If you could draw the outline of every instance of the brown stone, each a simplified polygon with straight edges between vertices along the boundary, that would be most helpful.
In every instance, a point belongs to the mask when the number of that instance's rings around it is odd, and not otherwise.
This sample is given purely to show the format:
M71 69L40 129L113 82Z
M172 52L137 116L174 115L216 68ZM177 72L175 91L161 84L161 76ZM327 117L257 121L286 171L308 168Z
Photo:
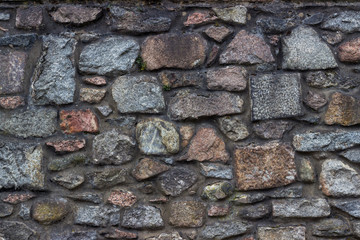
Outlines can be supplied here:
M24 90L24 75L25 69L26 53L19 51L12 50L8 51L0 51L0 94L8 94L19 93Z
M106 85L107 83L105 78L103 77L98 76L94 77L86 77L82 79L85 83L91 84L99 86Z
M55 152L73 152L78 151L83 148L85 147L86 140L84 139L80 139L78 140L62 140L56 141L46 142L46 145L49 146L53 147L55 150Z
M99 132L99 124L98 120L96 116L90 109L85 109L87 110L64 110L60 111L60 126L62 130L63 131L68 134L82 132L96 133Z
M139 181L155 176L159 174L168 170L170 168L166 165L148 158L144 158L137 164L132 172L132 175Z
M121 240L130 239L137 239L138 237L136 233L132 233L132 232L125 231L118 229L113 228L109 230L108 229L100 230L100 235L106 238L107 239L123 239Z
M340 61L345 62L359 62L360 60L360 38L357 38L352 40L341 44L338 49L338 54Z
M218 45L214 44L212 47L212 48L207 59L206 66L208 66L208 67L215 63L216 60L219 52L220 48Z
M261 37L254 34L249 33L245 30L241 30L227 47L225 51L220 55L220 64L254 64L274 62L275 60L271 52L271 49Z
M190 140L194 134L195 130L195 127L192 125L185 125L180 127L180 133L182 141L181 142L181 147L186 147L188 144Z
M237 184L237 188L240 190L244 190L265 189L287 185L295 181L296 177L296 168L294 160L294 151L289 145L276 143L277 142L272 142L265 145L255 146L251 146L239 148L234 151L235 168L235 172Z
M130 207L136 203L137 199L137 197L131 192L123 190L112 190L107 200L107 202L118 206L125 207Z
M227 67L213 70L209 70L207 73L207 85L208 89L215 90L237 91L241 91L245 89L247 84L247 72L245 68L241 67L234 66L231 66Z
M23 202L25 202L35 197L35 195L31 193L11 193L7 195L1 200L4 202L12 204L17 204Z
M312 91L309 91L305 99L305 104L311 108L315 110L317 110L321 108L322 107L327 104L327 101L324 95L322 94L317 93Z
M84 88L81 88L80 91L80 101L91 103L100 103L105 96L106 92L106 89L85 88Z
M159 35L147 37L142 46L141 56L145 64L147 70L154 70L162 68L170 68L191 69L204 63L206 57L207 45L205 39L198 34L162 34Z
M33 7L21 8L17 8L16 15L16 20L15 24L17 28L28 29L26 30L34 29L38 29L42 27L43 23L43 11L42 7L36 6L31 6Z
M220 27L215 26L211 26L205 30L206 35L218 42L222 42L227 36L234 32L232 30L224 26L218 26Z
M70 23L76 25L81 25L94 21L100 17L101 15L102 9L100 8L96 8L80 6L70 5L68 6L64 6L60 7L55 11L49 13L55 22L62 23Z
M194 86L201 85L203 77L201 73L196 71L196 72L190 71L192 72L180 72L168 71L164 71L160 73L159 72L159 77L164 87L172 88L182 87L189 86Z
M32 215L33 219L42 224L48 225L59 221L63 219L67 214L69 210L68 207L67 202L66 200L61 198L62 199L47 199L40 201L36 202L32 207Z
M215 14L209 11L204 11L202 12L196 12L189 15L186 22L184 22L185 27L186 26L195 25L205 24L211 22L212 22L218 19L215 15Z
M294 126L290 123L291 122L279 120L281 121L269 120L267 121L262 121L253 125L253 128L256 134L260 137L264 139L281 139L286 131L289 131Z
M201 202L197 201L175 201L170 204L170 216L169 221L171 225L178 227L200 227L202 226L204 222L204 218L206 211L205 204Z
M11 96L7 97L0 97L0 107L6 109L14 109L25 105L25 99L21 96Z
M230 208L229 204L221 205L211 204L207 211L208 215L208 216L217 217L221 216L225 216L230 213Z
M360 124L360 100L350 96L337 92L332 95L332 97L325 115L325 123L329 125L338 124L345 126L350 126Z

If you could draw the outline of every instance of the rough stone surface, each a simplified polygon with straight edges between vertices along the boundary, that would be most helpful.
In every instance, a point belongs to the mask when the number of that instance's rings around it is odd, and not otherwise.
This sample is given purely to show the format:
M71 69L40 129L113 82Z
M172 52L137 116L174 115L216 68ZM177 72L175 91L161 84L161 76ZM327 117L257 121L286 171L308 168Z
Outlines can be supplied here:
M272 213L274 217L289 217L310 218L325 217L330 215L331 211L330 210L330 206L326 200L326 199L319 198L317 199L295 199L273 200L272 203Z
M249 132L246 125L240 117L236 116L226 116L218 119L219 127L223 134L224 134L230 139L233 141L237 141L242 140L248 137L249 136Z
M102 115L106 117L108 117L113 111L111 107L107 105L102 105L104 106L97 106L96 108L100 113Z
M332 45L338 44L338 43L342 42L344 38L344 34L343 34L339 31L333 32L329 31L327 32L323 32L322 38L327 42Z
M67 197L77 201L88 202L89 202L93 203L98 204L103 202L102 197L102 195L96 193L90 192L80 192L82 193L72 194L68 195Z
M170 214L169 223L174 226L179 227L199 227L203 225L206 211L206 208L204 203L197 201L175 201L170 204Z
M345 33L351 33L356 31L360 31L360 21L359 12L353 11L345 11L343 12L335 13L327 18L326 21L320 26L324 29L327 29L335 31L339 30Z
M360 43L360 38L357 38L352 40L341 44L338 49L338 54L340 61L345 62L350 62L355 63L360 61L360 49L359 51Z
M58 184L63 187L72 190L70 189L74 189L81 185L85 180L84 176L81 174L71 171L65 171L67 172L62 172L58 174L51 178L51 182L52 181Z
M7 194L2 200L3 202L13 204L17 204L23 202L25 202L35 197L35 195L31 193L9 193L11 194Z
M21 47L27 49L31 47L38 38L37 34L31 33L27 34L18 34L14 35L4 36L0 38L0 46L6 46Z
M244 234L245 233L249 230L251 226L247 222L236 220L237 221L227 222L218 222L212 225L208 225L201 231L200 236L204 239L210 239L219 240Z
M5 13L1 12L0 15L0 21L6 21L10 20L10 14L9 13Z
M260 203L242 208L239 212L239 216L245 219L254 220L264 218L270 215L271 211L271 208L269 204L265 203Z
M222 182L217 182L210 185L205 186L201 195L203 197L201 198L208 199L214 201L220 200L226 198L232 194L234 189L233 185L230 182L226 181L220 181Z
M0 107L6 109L12 110L25 105L25 99L23 97L19 96L11 96L9 97L0 97Z
M79 206L75 209L74 216L74 222L75 224L92 226L101 227L105 227L114 225L118 225L120 222L120 209L116 207L104 206Z
M300 26L292 31L290 36L283 38L283 62L282 66L284 69L299 70L319 70L323 69L334 68L338 66L334 57L330 49L320 38L317 33L313 28L304 26Z
M121 226L126 228L139 229L156 229L160 228L164 226L164 222L161 213L160 209L157 208L152 206L141 205L141 206L136 207L125 210L122 221Z
M82 79L85 83L94 85L98 86L102 86L107 84L107 82L105 78L104 77L96 76L94 77L86 77Z
M139 236L135 233L130 232L117 229L113 228L109 230L107 230L105 229L100 231L100 235L106 238L107 239L137 239L138 237Z
M227 22L235 23L240 24L244 24L246 23L247 15L247 8L243 6L239 5L237 5L233 7L223 8L213 8L213 10L220 19Z
M36 232L23 223L22 222L14 221L7 221L5 220L0 222L0 233L4 240L27 240L31 239L31 237L35 238L36 236Z
M125 182L125 178L126 172L124 169L115 168L111 167L112 168L107 168L100 170L95 170L89 173L88 174L88 178L90 183L94 188L98 189L102 189L106 187L111 187Z
M266 194L268 197L275 198L301 198L303 195L303 185L292 185L290 186L283 187L281 188L277 188L271 191Z
M340 155L351 161L355 163L360 163L360 148L355 148L357 149L351 149L340 153Z
M23 203L24 204L20 204L20 209L18 215L20 218L26 221L31 220L31 206L29 204Z
M49 199L36 202L32 207L32 217L39 223L47 225L52 224L61 220L66 216L69 211L68 206L67 200L61 198L59 199Z
M80 101L91 103L100 103L103 99L104 98L106 93L106 89L87 88L81 88L80 91Z
M173 168L168 171L164 173L159 177L158 176L158 180L160 187L160 189L167 195L173 196L177 196L189 188L196 182L197 178L197 174L192 170L188 168L178 167L174 168Z
M292 128L292 124L290 122L286 121L278 121L270 120L268 121L262 121L253 125L253 128L256 135L264 139L280 139L283 137L284 133L288 131Z
M313 165L310 159L301 159L301 160L298 172L299 172L299 179L303 182L309 182L307 183L315 182L315 170Z
M225 216L229 214L230 212L230 205L228 204L221 205L217 204L211 204L207 210L208 217L209 216L214 217Z
M201 170L201 174L207 177L218 178L222 179L226 179L230 180L233 178L233 174L232 167L230 166L225 165L216 163L200 163Z
M24 91L24 79L25 75L26 59L27 55L25 52L14 50L1 50L0 53L0 94L8 94L19 93Z
M335 207L345 212L354 217L359 218L360 218L360 200L357 199L353 200L347 200L343 199L345 200L331 200L330 204Z
M62 23L68 23L76 25L81 25L94 21L100 17L102 12L101 8L96 8L80 6L74 6L63 6L56 9L56 11L53 11L49 13L55 22Z
M245 89L247 85L247 74L248 76L246 69L242 67L232 66L228 66L228 67L216 69L214 70L209 70L207 73L207 88L211 90L216 90L237 91L241 91Z
M12 214L14 209L12 205L4 203L0 203L0 218L6 217Z
M135 195L132 192L124 190L119 189L121 190L115 189L117 190L112 190L107 200L107 202L117 206L124 207L130 207L134 204L136 203L137 199Z
M187 19L184 23L185 26L197 25L206 24L214 21L218 19L215 15L214 17L214 13L210 11L198 11L200 12L195 12L189 15Z
M85 139L77 139L75 140L62 140L52 141L46 142L46 145L54 148L55 152L75 152L85 147L86 141Z
M64 110L60 111L60 127L64 133L70 134L74 133L83 132L95 133L99 132L99 124L98 119L94 113L90 109L87 109L83 110Z
M327 104L327 101L324 94L313 92L315 91L309 91L304 101L306 105L315 110L319 110L319 109Z
M258 235L258 239L261 240L304 240L306 239L305 235L306 231L306 228L302 226L291 226L287 227L258 227L257 229Z
M197 86L202 84L202 80L204 77L202 73L197 71L182 72L176 71L163 71L158 74L160 80L164 87L165 86L170 88L170 89L174 88L190 86Z
M215 43L212 47L212 48L209 54L206 62L206 66L209 67L215 63L217 59L219 51L220 51L220 47L216 44Z
M234 194L229 199L229 201L236 205L249 204L260 202L266 198L266 196L262 193L243 193L237 192Z
M62 157L51 158L49 161L48 166L47 166L50 171L59 171L80 165L84 164L87 160L87 156L85 154L81 153L75 153L73 154L69 154Z
M38 29L42 27L43 23L43 11L42 7L38 6L30 6L32 7L22 8L18 8L17 7L15 24L17 28L26 29L28 30L33 29Z
M294 161L294 150L288 145L276 143L269 143L262 146L254 146L244 147L236 149L234 153L235 167L235 173L238 190L244 190L263 189L287 185L295 181L296 175L296 169Z
M178 232L175 232L171 233L161 233L160 235L148 238L145 239L147 240L185 240L185 238L182 238Z
M326 88L336 86L338 85L337 80L338 77L336 73L337 72L312 71L314 72L309 72L306 76L306 81L309 86L317 88Z
M265 18L261 18L256 21L256 24L262 28L262 30L266 33L279 33L284 32L291 29L295 24L291 20L287 19L283 19L274 17L267 17Z
M150 178L157 175L170 169L170 167L166 165L156 161L148 158L144 158L136 165L132 172L132 175L139 181Z
M185 125L180 127L179 131L181 138L181 147L186 147L189 143L195 132L195 127L192 125Z
M313 225L312 229L312 233L314 236L327 237L335 237L346 236L351 235L351 228L349 224L345 221L341 219L334 218L332 219L325 219L321 220Z
M228 36L232 33L233 33L233 30L224 26L211 26L205 30L206 35L218 42L221 42Z

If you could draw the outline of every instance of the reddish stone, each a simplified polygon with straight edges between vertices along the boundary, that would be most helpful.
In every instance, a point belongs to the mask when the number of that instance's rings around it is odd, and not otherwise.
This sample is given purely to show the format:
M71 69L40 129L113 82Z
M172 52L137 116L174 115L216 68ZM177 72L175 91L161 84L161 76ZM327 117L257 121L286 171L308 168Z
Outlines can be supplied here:
M292 129L294 125L287 121L279 120L280 121L274 120L268 120L266 121L262 121L253 125L253 127L255 134L264 139L280 139L283 137L284 133Z
M129 207L136 203L137 199L135 195L132 193L128 191L120 190L113 190L107 200L109 203L123 207Z
M6 94L19 93L24 90L24 74L25 70L26 54L25 52L11 50L9 51L0 51L0 94Z
M215 90L237 91L241 91L245 89L247 84L247 72L245 68L236 66L231 66L227 67L218 69L210 70L207 73L207 85L208 89Z
M360 38L357 38L350 41L344 43L339 46L338 50L338 54L340 61L345 62L359 62L360 60Z
M15 24L17 28L28 29L28 30L33 29L39 29L43 24L43 10L42 8L37 6L32 6L34 7L21 8L17 8L16 15L16 22Z
M182 141L181 140L181 145L182 147L186 147L188 144L190 140L194 134L195 130L195 127L192 125L185 125L180 127L180 133Z
M220 27L212 26L205 30L206 35L218 42L221 42L228 36L233 32L232 30L224 26L218 26Z
M96 133L99 132L99 125L98 120L96 116L90 109L85 109L87 110L64 110L60 111L60 122L61 120L60 126L63 131L68 134L82 132Z
M6 197L2 199L2 201L7 203L16 204L27 201L35 197L35 195L31 193L11 193L6 196Z
M8 97L0 97L0 107L4 108L5 109L14 109L18 107L26 105L25 104L25 99L23 97L19 96L12 96Z
M107 239L137 239L138 237L136 233L134 233L117 229L111 229L109 230L105 229L107 230L102 230L100 231L100 235L101 235Z
M148 158L144 158L137 164L135 168L132 172L132 175L139 181L155 176L159 174L168 170L169 168L170 167L166 165Z
M62 140L50 142L46 142L46 145L49 146L54 147L55 151L58 152L74 152L79 150L85 147L85 143L86 143L85 139L80 139L82 140Z
M97 76L95 77L87 77L83 78L83 81L86 83L95 85L99 86L106 85L107 83L105 78L103 77Z
M324 95L322 94L317 93L312 91L309 91L305 99L305 103L311 108L315 110L317 110L326 105L327 101Z
M100 17L101 15L102 10L101 8L97 8L80 6L68 5L70 6L66 6L60 7L55 11L49 13L55 22L64 23L71 23L75 25L82 25L86 23L94 21Z
M194 25L205 24L211 22L212 22L218 19L214 14L210 14L212 13L208 11L206 12L196 12L189 15L186 22L184 22L184 25L187 26Z
M228 204L224 205L218 205L212 204L208 209L208 216L218 217L219 216L226 216L230 211L230 206Z
M325 123L329 125L338 124L345 126L350 126L360 124L360 100L350 96L337 92L333 94L327 110L325 116Z

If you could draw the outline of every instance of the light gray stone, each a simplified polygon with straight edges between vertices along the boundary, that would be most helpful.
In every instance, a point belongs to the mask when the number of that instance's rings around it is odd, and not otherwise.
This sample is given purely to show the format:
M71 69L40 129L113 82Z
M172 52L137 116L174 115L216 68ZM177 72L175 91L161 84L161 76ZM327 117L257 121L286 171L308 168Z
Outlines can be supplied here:
M5 237L2 239L7 240L30 240L37 239L36 232L23 223L15 221L0 221L0 237Z
M68 189L73 189L81 185L85 180L84 176L81 174L74 172L70 171L66 171L58 174L51 178L51 181L55 182L61 186Z
M356 32L360 31L360 12L354 11L346 11L342 12L333 14L327 18L325 22L324 21L320 28L327 29L337 31L341 31L345 33L349 33Z
M338 218L333 218L331 219L323 219L316 223L312 225L312 233L314 236L327 237L336 237L347 236L351 235L351 230L350 226L348 222L342 219Z
M352 221L352 225L354 233L355 236L360 237L360 220L356 221Z
M142 205L144 206L139 206L134 208L126 209L124 213L123 219L121 225L123 227L137 229L156 229L161 228L164 226L164 222L162 218L160 209L156 208L157 207Z
M250 204L263 201L266 197L266 195L262 193L250 193L236 192L236 193L232 195L229 199L229 201L233 203L235 205Z
M103 105L105 106L98 106L97 109L101 114L102 115L105 117L109 116L113 111L111 107L107 105Z
M330 207L326 199L319 198L317 199L292 199L272 200L272 213L274 217L281 217L286 218L290 217L309 218L324 217L329 216L331 212Z
M200 235L202 239L208 239L219 240L244 234L245 233L249 230L251 226L247 222L236 220L237 221L227 222L217 222L213 225L208 225L201 231Z
M297 185L293 186L294 185L285 187L279 188L277 188L271 191L266 193L267 196L273 198L299 198L303 196L303 186L301 185Z
M21 218L26 221L31 219L31 205L27 203L23 203L20 205L20 209L18 214L20 218Z
M6 21L10 20L10 14L9 13L5 13L1 12L0 15L0 21Z
M306 235L306 228L302 226L291 226L287 227L258 227L257 230L258 236L258 240L306 240L305 233Z
M360 218L360 200L356 199L352 200L347 200L335 199L330 201L330 204L335 207L345 212L354 217L359 218Z
M340 153L340 155L349 160L355 163L360 163L360 148L357 148L355 149L346 150L346 151Z
M160 187L160 189L166 194L164 195L177 196L179 195L183 192L192 186L196 182L197 178L197 174L192 170L188 168L178 167L174 168L173 168L166 172L161 175L158 179Z
M249 136L249 132L246 125L243 120L240 117L236 116L226 116L218 119L219 127L222 132L230 139L233 141L237 141L242 140L248 137Z
M218 178L222 179L226 179L230 180L233 179L233 170L231 166L227 165L220 164L216 163L200 163L201 170L201 174L207 177Z
M75 224L92 226L101 227L106 227L112 225L116 225L120 223L120 208L115 207L103 206L78 206L75 211L74 216L75 214L74 221Z
M241 24L245 24L247 19L247 8L243 6L239 5L237 5L237 6L225 8L213 8L213 10L220 19L224 21L229 22Z

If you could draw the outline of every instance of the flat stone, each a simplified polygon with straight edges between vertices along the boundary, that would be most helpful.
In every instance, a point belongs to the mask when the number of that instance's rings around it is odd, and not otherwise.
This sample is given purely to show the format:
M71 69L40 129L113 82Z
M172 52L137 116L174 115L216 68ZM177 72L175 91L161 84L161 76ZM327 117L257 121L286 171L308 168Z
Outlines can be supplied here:
M225 216L229 214L230 212L230 205L228 204L218 205L220 204L211 204L207 210L207 212L208 216L213 217Z
M151 36L147 37L142 45L141 57L146 64L146 70L154 70L162 68L171 68L190 69L202 65L204 62L206 57L207 45L205 39L198 34L160 34L162 35ZM180 48L177 46L183 46Z
M99 132L99 124L98 119L94 113L89 109L85 109L83 110L64 110L60 111L60 127L64 133L69 134L82 132L95 133Z
M216 222L215 224L211 225L206 225L204 229L201 231L200 235L202 239L210 239L219 240L237 236L246 233L252 227L247 222L239 220L234 220L236 221L228 222Z
M298 116L302 114L301 95L301 85L300 83L301 77L299 73L291 73L287 74L263 74L255 76L250 79L250 89L252 112L252 120L261 120L292 117Z
M267 196L273 198L301 198L303 195L303 185L290 185L292 186L287 186L275 189L266 193Z
M271 211L271 207L269 204L265 203L259 203L257 204L243 207L238 213L239 217L246 219L253 220L264 218L270 215Z
M233 141L237 141L242 140L248 137L249 136L249 132L246 125L245 125L243 120L240 117L236 116L227 116L219 118L218 118L217 122L218 122L220 130L224 134L230 139Z
M7 221L3 220L5 221L0 221L0 233L4 239L9 240L28 240L34 238L36 238L36 232L23 223L22 222L14 221Z
M186 22L184 22L184 25L187 26L196 25L200 25L209 23L213 22L218 19L213 12L209 11L198 11L200 12L195 12L188 15Z
M4 203L0 203L0 218L6 217L11 215L12 214L14 209L12 205Z
M107 187L111 187L125 182L126 178L125 179L126 174L127 174L125 170L121 168L116 168L113 167L109 168L105 168L101 170L95 170L87 174L88 178L89 181L93 188L98 189L102 189Z
M13 50L1 50L0 53L0 94L7 94L20 93L24 91L24 84L25 70L27 54L25 52Z
M335 13L333 14L326 19L321 26L321 28L336 31L341 31L345 33L350 33L360 31L360 19L359 12L355 11L343 11L345 12Z
M178 167L176 167L169 170L158 177L158 180L160 188L165 195L176 196L180 195L183 192L192 186L197 180L197 174L192 170L188 168Z
M232 194L234 189L233 184L232 186L231 182L225 181L222 181L218 182L205 186L201 195L202 198L212 200L210 201L215 201L220 200L226 198Z
M243 100L237 95L231 93L223 92L217 92L213 93L207 92L199 92L183 90L178 92L175 96L170 98L170 101L168 107L168 113L171 119L175 120L196 119L201 117L220 116L239 113L243 112Z
M356 38L354 39L341 44L338 49L338 54L340 61L345 62L356 63L360 61L360 49L359 51L360 43L360 38Z
M331 212L330 207L326 199L320 198L315 199L292 199L272 200L272 214L274 217L291 218L289 217L306 218L312 218L325 217L329 216Z
M290 122L281 120L279 121L271 120L267 120L269 121L263 121L253 124L253 129L256 135L264 139L280 139L283 137L284 133L292 129L293 125Z
M315 177L315 170L313 165L310 159L301 159L300 166L298 170L299 175L299 179L303 182L305 182L310 183L315 182L316 178Z
M200 167L201 167L200 173L206 177L217 178L223 179L227 179L229 180L233 179L233 170L231 166L215 163L200 163Z
M206 62L206 66L209 67L215 63L217 59L219 51L220 51L220 47L216 44L215 43L212 47L212 48L209 54Z
M203 224L206 211L206 208L204 203L197 201L192 201L188 200L190 201L175 201L171 203L170 204L170 214L169 223L174 226L177 227L201 227Z
M250 33L245 30L241 30L234 38L221 55L219 60L220 64L252 64L267 63L274 62L275 60L271 52L271 50L262 37Z
M50 235L51 240L65 240L63 239L70 240L96 240L98 239L98 235L96 231L97 230L91 230L87 229L86 231L78 231L73 229L71 230L63 231L59 230L60 232L61 233L55 232L55 231L51 233L51 237Z
M265 194L261 193L246 193L236 192L236 193L232 195L229 199L229 201L233 203L235 205L250 204L259 202L263 201L266 197Z
M353 232L356 237L359 237L360 235L360 221L356 220L358 221L354 221L353 219L352 224Z
M309 90L304 101L306 105L315 110L319 110L319 109L327 104L327 101L324 94L314 92L314 91Z
M333 54L329 47L320 38L317 33L313 28L305 26L301 26L292 30L291 34L283 39L283 61L282 66L284 69L299 70L318 70L331 68L335 68L338 66Z
M189 143L195 132L195 126L193 125L183 125L185 126L181 126L179 130L181 138L181 147L186 147Z
M202 73L198 71L181 72L175 71L161 71L158 76L163 86L169 87L170 89L174 88L190 86L198 86L202 84L202 81L204 77Z
M52 141L46 142L46 145L54 148L55 152L75 152L85 147L86 141L85 139L76 139L74 140L62 140Z
M355 98L351 96L343 94L339 92L335 92L332 96L329 105L325 114L325 120L324 118L325 123L329 125L338 124L345 126L350 126L360 124L360 99Z
M162 113L165 109L165 103L163 95L161 86L158 82L157 78L145 75L137 76L132 76L126 75L120 77L116 79L112 87L112 95L114 100L117 104L117 107L120 113Z
M348 160L349 160L355 163L360 163L360 148L356 148L354 149L347 150L345 151L340 153L340 155L347 159Z
M133 65L139 53L140 47L136 41L131 39L120 37L109 37L99 41L85 46L80 55L79 62L79 70L84 73L102 75L115 75L122 74L128 72Z
M35 195L31 193L9 193L11 194L7 194L2 200L3 202L12 204L16 204L20 203L25 202L35 197Z
M339 31L334 32L330 31L326 32L323 32L322 38L328 43L332 45L338 44L338 43L342 42L344 38L344 34L343 34Z
M237 5L233 7L223 8L213 8L213 10L220 19L226 22L228 22L240 24L244 24L246 23L247 15L247 8L243 6L239 5Z
M305 19L304 19L303 23L309 25L316 25L321 23L324 19L324 14L322 13L316 13L310 16Z
M331 205L352 216L356 218L360 218L360 200L357 199L353 200L346 200L338 199L336 200L331 200L330 203Z
M0 21L6 21L10 20L10 14L8 13L1 12L0 15Z
M135 167L132 172L132 175L139 181L150 178L166 171L170 169L170 167L165 164L163 164L154 160L147 158L145 158L140 160L140 161Z
M306 228L302 226L290 226L288 227L259 227L257 228L258 238L260 240L306 240L306 235L305 237L306 232Z
M316 223L312 225L312 235L316 236L325 237L334 237L347 236L351 235L351 228L348 222L344 220L340 219L333 218L331 219L323 219Z
M90 202L93 203L98 204L103 202L102 195L96 193L90 192L81 192L83 193L78 193L67 195L68 198L78 201L86 202Z
M110 226L117 225L120 223L120 208L107 206L89 206L83 205L85 206L77 206L74 212L74 224L85 225L99 227L106 227Z
M296 168L294 160L294 156L295 154L293 150L289 145L274 142L263 145L244 147L236 149L234 152L235 168L235 173L238 190L245 190L264 189L288 185L296 180Z
M133 138L123 134L117 129L112 129L112 130L104 132L96 136L93 141L93 157L91 161L94 164L111 164L118 165L123 164L132 160L135 154L135 150L136 143Z
M152 206L141 205L141 206L136 207L128 209L125 210L122 221L121 226L126 228L139 229L158 229L164 227L164 222L162 218L160 209L157 208Z
M25 101L24 97L20 96L10 96L8 97L0 97L0 107L5 109L12 110L25 105Z
M161 233L160 235L148 238L145 239L147 240L185 240L185 238L182 238L178 232L175 232L171 233Z
M96 108L101 114L102 115L105 117L107 117L113 112L112 108L108 105L105 105L101 106L97 106Z
M138 239L138 235L135 233L127 231L120 230L120 229L113 228L109 230L107 229L102 230L99 232L101 236L105 237L107 239Z
M36 202L32 207L32 218L41 224L48 225L52 224L61 220L67 215L69 211L68 204L67 200L62 198L59 198L55 199L47 199Z
M116 190L112 190L107 200L108 203L118 206L123 207L130 207L137 202L137 198L132 192L120 189L114 189Z
M81 88L80 91L80 101L91 103L100 103L103 99L104 98L106 93L106 89L87 88Z
M31 220L31 206L30 204L22 203L24 204L20 204L20 209L18 215L20 218L26 221Z
M85 82L85 83L94 85L98 86L102 86L107 84L107 82L105 78L100 76L97 76L93 77L86 77L81 79Z
M335 72L334 72L314 71L313 72L309 72L306 76L306 81L309 86L317 88L324 88L333 87L338 85L337 80L338 82L338 74Z
M56 11L53 11L49 13L52 18L55 22L62 23L68 23L76 25L81 25L94 21L100 17L102 12L102 9L100 8L86 7L78 5L69 5L67 6L63 6L56 9Z
M288 19L284 19L275 17L264 17L266 18L261 18L256 21L256 24L260 27L262 28L263 32L268 33L281 33L290 30L295 24L294 22Z
M221 68L213 70L209 70L207 73L207 88L211 90L216 90L237 91L242 91L246 88L247 84L247 72L245 68L236 66L229 66L227 67Z
M14 47L19 47L27 49L27 48L31 47L38 38L37 34L31 33L27 34L21 34L6 36L1 37L0 40L0 46L8 46L12 45Z
M87 163L87 157L85 154L81 153L76 153L72 154L69 154L62 157L51 158L49 161L48 166L47 166L50 171L59 171L77 166L77 165L81 165L85 164L86 161Z
M74 189L81 185L85 180L85 177L81 174L77 173L73 171L65 171L67 172L62 172L58 174L51 178L51 182L52 181L63 187L72 190L70 189Z
M43 20L44 22L43 15L43 10L41 6L29 6L31 7L22 8L24 7L17 8L16 13L15 27L28 30L34 29L38 30L39 29L43 26Z
M207 36L213 39L218 42L222 42L226 37L233 33L233 30L224 26L211 26L204 31Z

